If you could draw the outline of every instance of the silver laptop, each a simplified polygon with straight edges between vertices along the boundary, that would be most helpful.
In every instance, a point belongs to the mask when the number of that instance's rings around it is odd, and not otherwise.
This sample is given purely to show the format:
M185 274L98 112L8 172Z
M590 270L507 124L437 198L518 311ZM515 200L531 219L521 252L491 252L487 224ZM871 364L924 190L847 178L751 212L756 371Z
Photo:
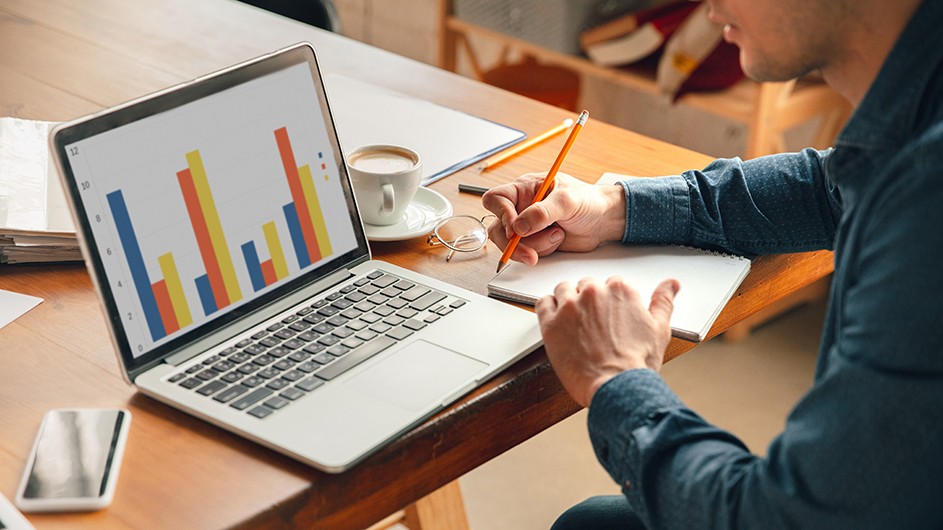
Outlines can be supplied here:
M55 128L50 140L93 279L101 298L124 377L143 393L325 471L342 472L540 345L539 331L532 313L371 258L312 47L300 44Z

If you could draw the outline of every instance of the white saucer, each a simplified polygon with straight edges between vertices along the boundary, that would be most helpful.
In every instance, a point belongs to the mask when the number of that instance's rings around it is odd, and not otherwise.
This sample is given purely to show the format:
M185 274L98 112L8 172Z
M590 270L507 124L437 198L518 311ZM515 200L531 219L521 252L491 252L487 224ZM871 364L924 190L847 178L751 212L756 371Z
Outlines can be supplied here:
M393 241L404 240L426 235L431 233L437 222L451 215L452 211L452 205L445 197L434 191L421 186L407 209L404 219L396 224L381 226L364 223L365 232L368 240L373 241Z

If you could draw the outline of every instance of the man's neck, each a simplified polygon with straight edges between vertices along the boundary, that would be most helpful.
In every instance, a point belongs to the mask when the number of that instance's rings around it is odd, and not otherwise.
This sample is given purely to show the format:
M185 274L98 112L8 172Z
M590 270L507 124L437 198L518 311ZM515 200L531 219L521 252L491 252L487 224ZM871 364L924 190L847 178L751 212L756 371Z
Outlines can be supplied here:
M848 32L847 45L842 53L837 54L832 62L822 69L823 76L831 87L857 107L875 80L884 63L907 24L921 3L921 0L898 0L874 1L862 0L856 17L844 28L836 28Z

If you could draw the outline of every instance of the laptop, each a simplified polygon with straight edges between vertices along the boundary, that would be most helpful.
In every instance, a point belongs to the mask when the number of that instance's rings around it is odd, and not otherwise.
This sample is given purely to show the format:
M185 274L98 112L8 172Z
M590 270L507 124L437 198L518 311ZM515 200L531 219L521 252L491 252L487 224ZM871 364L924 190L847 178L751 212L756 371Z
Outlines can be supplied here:
M312 46L302 43L54 128L49 138L89 269L104 309L124 378L142 393L329 473L344 471L542 344L533 313L372 258Z

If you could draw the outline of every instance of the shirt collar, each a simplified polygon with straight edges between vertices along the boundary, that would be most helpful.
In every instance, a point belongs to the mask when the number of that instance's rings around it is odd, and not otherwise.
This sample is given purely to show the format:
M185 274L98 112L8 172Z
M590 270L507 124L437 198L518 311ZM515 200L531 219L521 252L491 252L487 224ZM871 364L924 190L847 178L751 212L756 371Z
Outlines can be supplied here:
M940 44L939 28L943 26L943 2L936 0L925 0L907 25L885 61L877 77L838 138L835 145L877 149L899 147L913 137L921 113L936 110L926 108L925 104L939 105L935 102L923 102L927 90L943 59L943 48Z

